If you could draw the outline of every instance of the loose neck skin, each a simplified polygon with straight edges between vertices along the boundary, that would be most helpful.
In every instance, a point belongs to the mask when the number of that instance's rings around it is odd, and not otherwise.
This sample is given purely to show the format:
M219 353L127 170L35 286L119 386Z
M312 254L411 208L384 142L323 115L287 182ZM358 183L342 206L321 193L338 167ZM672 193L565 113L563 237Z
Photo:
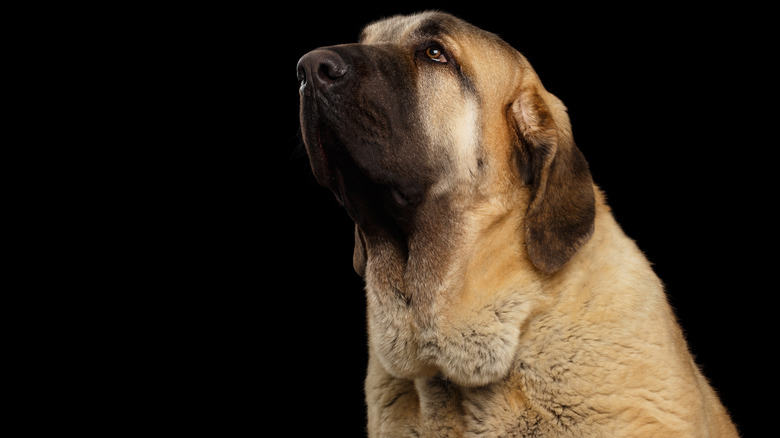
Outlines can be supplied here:
M593 237L562 270L554 274L545 274L534 268L527 257L522 240L522 211L506 207L516 202L491 203L452 219L453 227L440 227L425 233L432 241L410 240L407 252L385 239L367 240L368 261L366 275L370 337L378 358L391 374L410 379L441 374L459 385L474 386L488 384L505 376L512 365L521 337L536 314L558 313L584 319L636 320L635 314L642 306L667 307L661 284L636 246L615 225L609 209L599 195L596 231ZM676 327L670 311L663 309L665 323ZM598 284L610 284L598 289L599 295L590 296L588 291ZM450 230L461 230L459 236L446 236ZM447 243L453 241L461 242L456 247ZM652 296L647 296L647 289L655 291ZM605 252L604 246L615 248Z
M372 346L383 366L393 375L409 379L434 375L440 373L457 384L467 386L484 385L505 376L511 366L520 335L520 327L537 306L539 291L543 274L532 268L523 250L522 235L522 211L511 206L523 204L517 199L508 201L484 203L480 207L461 214L447 217L448 226L442 226L440 215L438 225L419 233L427 239L409 239L408 254L388 239L367 239L366 246L368 257L366 273L369 325Z

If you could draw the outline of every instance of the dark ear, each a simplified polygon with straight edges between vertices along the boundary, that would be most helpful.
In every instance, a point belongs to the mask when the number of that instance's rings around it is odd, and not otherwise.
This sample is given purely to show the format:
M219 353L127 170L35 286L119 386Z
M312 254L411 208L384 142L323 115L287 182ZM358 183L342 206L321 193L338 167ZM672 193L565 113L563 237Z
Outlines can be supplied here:
M518 164L521 175L532 191L525 218L525 239L529 256L536 267L545 272L552 273L562 268L593 233L595 214L595 198L592 180L586 160L573 141L568 116L562 103L539 86L525 87L510 108L517 124L519 136Z
M357 225L355 227L355 244L353 256L353 267L359 276L363 277L365 276L366 264L367 259L365 245L362 235Z

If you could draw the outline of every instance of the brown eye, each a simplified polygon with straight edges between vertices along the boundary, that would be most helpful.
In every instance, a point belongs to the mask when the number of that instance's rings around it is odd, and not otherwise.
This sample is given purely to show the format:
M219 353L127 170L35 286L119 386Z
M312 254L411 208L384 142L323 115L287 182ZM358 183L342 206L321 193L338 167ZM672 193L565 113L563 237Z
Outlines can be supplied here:
M444 54L443 50L436 46L432 46L425 49L425 53L428 58L436 62L445 63L448 61Z

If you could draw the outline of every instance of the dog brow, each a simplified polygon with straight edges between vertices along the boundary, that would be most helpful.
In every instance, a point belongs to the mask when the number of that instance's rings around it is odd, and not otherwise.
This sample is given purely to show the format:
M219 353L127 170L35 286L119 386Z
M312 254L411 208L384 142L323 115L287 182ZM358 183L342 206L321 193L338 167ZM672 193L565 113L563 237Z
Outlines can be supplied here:
M430 38L439 37L447 34L446 29L437 21L433 19L429 19L422 22L419 27L415 33L421 38Z

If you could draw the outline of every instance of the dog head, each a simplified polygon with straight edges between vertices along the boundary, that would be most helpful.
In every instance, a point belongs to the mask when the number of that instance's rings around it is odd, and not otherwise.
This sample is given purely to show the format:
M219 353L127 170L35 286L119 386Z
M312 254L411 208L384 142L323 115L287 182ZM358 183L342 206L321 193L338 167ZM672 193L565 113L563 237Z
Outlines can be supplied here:
M358 43L319 48L303 56L298 63L300 86L300 118L305 145L316 180L332 191L357 225L355 267L361 275L365 270L367 239L390 241L406 258L416 235L438 236L422 240L442 246L464 212L519 192L525 221L517 236L525 242L528 258L537 269L549 273L559 270L591 235L595 214L593 185L586 161L574 144L565 107L556 97L546 91L528 61L500 38L445 13L430 12L409 16L399 16L373 23L364 29Z

